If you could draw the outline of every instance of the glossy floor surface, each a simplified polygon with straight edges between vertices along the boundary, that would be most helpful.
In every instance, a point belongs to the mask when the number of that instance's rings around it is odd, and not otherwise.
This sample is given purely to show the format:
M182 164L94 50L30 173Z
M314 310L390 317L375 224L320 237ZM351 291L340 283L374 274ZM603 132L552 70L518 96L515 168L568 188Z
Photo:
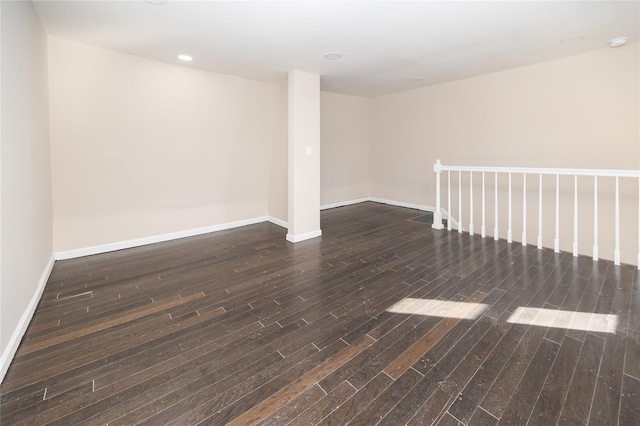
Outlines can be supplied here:
M285 240L285 229L266 223L101 255L57 262L24 340L1 387L1 424L192 425L198 424L325 425L429 425L559 424L640 425L640 280L635 268L527 247L444 230L438 231L417 219L422 212L369 202L322 212L322 237L292 245Z

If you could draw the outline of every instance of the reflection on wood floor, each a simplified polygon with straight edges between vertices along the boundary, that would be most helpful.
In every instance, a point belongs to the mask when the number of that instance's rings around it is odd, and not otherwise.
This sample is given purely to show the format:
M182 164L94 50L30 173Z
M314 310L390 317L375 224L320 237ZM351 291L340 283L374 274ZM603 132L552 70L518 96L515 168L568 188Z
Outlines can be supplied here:
M640 280L635 268L498 241L440 230L410 219L421 216L420 211L367 202L322 212L322 237L292 245L285 241L285 229L267 223L106 254L57 262L32 322L1 388L1 425L24 424L194 425L199 424L323 425L540 424L640 425Z

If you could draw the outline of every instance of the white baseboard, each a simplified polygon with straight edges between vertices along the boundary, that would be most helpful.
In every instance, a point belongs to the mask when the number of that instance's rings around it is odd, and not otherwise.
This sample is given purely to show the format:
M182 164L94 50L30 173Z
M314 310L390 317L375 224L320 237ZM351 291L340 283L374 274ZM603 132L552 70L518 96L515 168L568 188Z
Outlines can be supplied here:
M322 231L321 230L318 230L314 231L302 234L294 235L288 233L286 236L287 241L294 243L318 237L322 235Z
M55 253L55 260L61 260L68 259L115 251L140 246L204 234L263 222L270 220L268 216L263 216L254 218L203 227L170 233L147 237L93 246L77 249L58 252Z
M55 260L63 260L110 252L130 248L204 234L268 221L282 227L287 228L289 224L285 221L271 216L262 216L253 218L176 232L134 239L64 251L54 252ZM420 205L385 199L371 197L363 198L324 205L320 207L322 210L356 204L369 201L425 211L435 211L433 207L424 205ZM287 235L288 240L294 242L316 237L322 235L320 230L299 236Z
M324 210L356 204L368 201L370 201L371 200L367 197L363 198L351 200L350 200L334 203L323 205L320 206L320 210Z
M34 314L52 270L55 260L53 253L44 269L39 280L35 291L31 299L17 325L7 345L0 358L0 383L2 382L13 359L26 330Z
M284 228L288 228L288 224L286 221L270 216L268 217L268 221L274 224Z
M412 203L408 203L392 200L377 198L373 197L369 197L368 200L369 201L386 204L402 207L415 209L423 211L431 211L431 212L435 211L435 208L431 206L414 204Z

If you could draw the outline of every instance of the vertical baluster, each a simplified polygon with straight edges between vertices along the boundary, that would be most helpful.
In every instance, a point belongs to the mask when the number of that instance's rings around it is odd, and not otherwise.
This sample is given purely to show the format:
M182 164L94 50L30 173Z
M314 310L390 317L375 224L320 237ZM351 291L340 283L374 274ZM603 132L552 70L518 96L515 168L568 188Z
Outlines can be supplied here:
M526 199L526 173L523 173L523 212L522 235L522 245L525 246L527 245L527 234L526 229L527 219L527 215L526 208L527 210Z
M482 175L482 216L481 233L481 237L484 238L486 237L486 231L485 204L485 173L483 170Z
M447 221L447 230L450 231L452 230L451 209L451 174L450 170L447 171L448 187L448 197L447 216L448 214Z
M542 173L540 173L539 176L539 189L538 212L538 232L537 247L538 249L542 249Z
M494 195L494 240L498 241L499 237L498 214L498 174L499 173L495 172L494 182L495 186Z
M441 202L440 186L441 166L442 168L439 158L434 165L434 171L436 174L436 202L435 211L433 215L433 221L432 228L437 229L442 229L443 227L442 221Z
M458 202L458 232L462 232L462 182L461 184L462 178L461 171L459 171L459 175Z
M556 174L556 185L555 208L555 229L554 246L554 250L557 254L560 252L559 245L559 176L560 175Z
M474 215L473 194L473 172L470 172L470 214L469 233L470 235L474 235L474 225L473 221Z
M614 265L620 265L620 235L619 200L619 178L620 177L616 176L615 181L615 237L614 260Z
M594 218L593 233L594 234L593 241L594 241L593 246L593 260L598 261L599 254L598 251L598 177L594 175L594 209L593 214Z
M574 228L573 251L573 256L576 257L578 256L578 192L577 175L574 175L574 216L573 220Z
M508 243L512 243L512 180L512 176L510 172L508 175L508 222L507 239Z

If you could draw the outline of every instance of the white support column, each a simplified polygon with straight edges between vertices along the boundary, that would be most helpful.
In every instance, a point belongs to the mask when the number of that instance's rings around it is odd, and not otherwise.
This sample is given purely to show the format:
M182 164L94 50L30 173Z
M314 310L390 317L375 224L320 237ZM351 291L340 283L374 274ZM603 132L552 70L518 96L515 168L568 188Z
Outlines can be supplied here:
M555 229L554 246L554 250L557 254L560 252L559 245L559 175L556 174L556 179L555 214Z
M542 195L542 174L539 174L539 182L538 217L538 232L537 247L538 249L542 249Z
M615 178L615 235L614 258L614 265L620 265L620 219L619 196L619 178L617 175Z
M470 216L469 233L470 235L474 235L474 225L473 221L474 217L473 188L473 172L470 172Z
M442 217L440 184L441 170L442 166L439 158L434 165L434 171L436 175L436 202L435 211L433 215L433 221L432 228L437 229L443 229Z
M452 213L451 206L451 172L447 170L447 180L448 198L447 215L448 213L447 224L447 230L450 231L452 230L452 226L451 213Z
M507 241L508 243L512 243L512 175L510 172L508 175L508 220Z
M598 261L599 256L598 239L598 232L599 234L598 225L598 177L594 175L594 208L593 215L594 219L593 230L594 237L593 238L593 253L592 253L594 261Z
M321 236L320 221L320 76L296 70L291 70L288 75L288 227L287 240L294 243L316 237Z
M498 209L498 174L499 173L495 172L494 189L494 240L497 241L499 240L499 233L498 216L499 218Z
M485 172L482 172L482 215L481 232L481 236L482 238L486 238L486 214L485 209L486 211L485 196Z
M527 222L527 215L526 192L526 174L523 174L523 210L522 215L523 213L522 235L522 245L525 246L527 245L527 234L526 230Z
M574 175L574 220L573 218L574 226L573 252L573 257L578 257L578 192L577 175Z
M462 232L462 182L461 184L462 178L461 171L459 171L458 182L458 232Z

